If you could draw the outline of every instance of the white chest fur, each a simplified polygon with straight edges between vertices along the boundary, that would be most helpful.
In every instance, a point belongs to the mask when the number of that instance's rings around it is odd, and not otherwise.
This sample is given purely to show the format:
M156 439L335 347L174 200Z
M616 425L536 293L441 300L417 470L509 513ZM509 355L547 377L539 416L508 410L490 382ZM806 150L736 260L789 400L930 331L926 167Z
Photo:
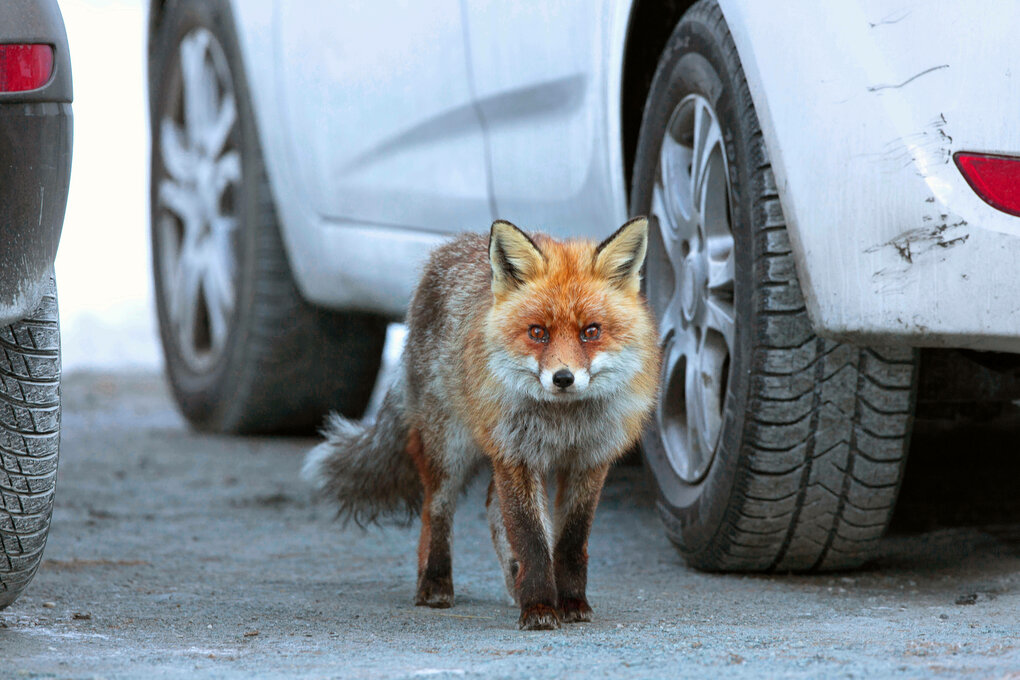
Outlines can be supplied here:
M616 458L629 443L622 422L629 412L618 403L614 404L607 399L570 401L562 404L533 401L525 407L509 409L503 413L493 433L494 437L507 459L543 470L562 468L571 466L592 467L605 464Z

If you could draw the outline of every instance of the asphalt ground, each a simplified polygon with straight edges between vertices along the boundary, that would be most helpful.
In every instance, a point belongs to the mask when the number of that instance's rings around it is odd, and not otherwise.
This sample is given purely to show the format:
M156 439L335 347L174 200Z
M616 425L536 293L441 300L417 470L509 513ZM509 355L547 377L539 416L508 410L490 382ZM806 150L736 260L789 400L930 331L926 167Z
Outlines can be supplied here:
M706 574L687 569L662 532L641 467L620 467L612 473L592 531L589 593L596 620L550 632L518 632L488 534L483 505L485 480L479 480L460 505L455 524L454 573L457 606L445 611L413 607L417 526L363 530L336 524L328 508L315 504L298 475L302 455L313 439L221 437L192 432L177 413L160 375L78 375L65 378L62 450L53 525L42 568L24 596L0 615L0 677L32 678L293 677L407 678L655 678L929 678L933 677L1020 678L1020 460L1015 443L1020 423L987 424L917 431L894 525L876 560L859 572L811 576Z

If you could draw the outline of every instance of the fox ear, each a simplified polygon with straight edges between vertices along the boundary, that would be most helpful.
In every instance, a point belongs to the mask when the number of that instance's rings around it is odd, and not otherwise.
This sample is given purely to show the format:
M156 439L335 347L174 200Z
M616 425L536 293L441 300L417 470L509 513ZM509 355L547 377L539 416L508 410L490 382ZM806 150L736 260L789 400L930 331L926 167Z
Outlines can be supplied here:
M595 253L594 268L596 273L604 277L625 290L636 293L639 289L640 281L639 273L646 255L648 235L648 219L642 216L629 220L613 234L597 246Z
M538 273L544 261L544 256L532 240L516 226L506 220L497 220L492 224L489 243L489 256L492 273L492 289L495 294L510 292Z

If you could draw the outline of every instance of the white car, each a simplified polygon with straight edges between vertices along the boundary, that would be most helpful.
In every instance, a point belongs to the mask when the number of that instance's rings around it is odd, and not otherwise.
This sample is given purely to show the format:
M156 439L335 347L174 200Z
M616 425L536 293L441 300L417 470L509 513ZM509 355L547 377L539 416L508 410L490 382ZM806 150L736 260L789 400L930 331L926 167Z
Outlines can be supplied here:
M1020 298L1015 289L1020 244L1020 131L1015 105L1020 95L1020 4L957 2L703 0L696 3L646 0L406 1L152 0L149 29L152 239L159 319L169 375L181 409L195 426L231 433L314 427L329 407L357 415L369 397L389 320L401 319L426 252L452 232L485 231L496 217L559 236L603 237L632 214L654 217L645 281L664 347L661 402L642 442L666 529L689 563L705 570L783 570L839 569L862 563L888 523L902 477L918 382L918 346L1020 352ZM975 371L997 365L973 352Z

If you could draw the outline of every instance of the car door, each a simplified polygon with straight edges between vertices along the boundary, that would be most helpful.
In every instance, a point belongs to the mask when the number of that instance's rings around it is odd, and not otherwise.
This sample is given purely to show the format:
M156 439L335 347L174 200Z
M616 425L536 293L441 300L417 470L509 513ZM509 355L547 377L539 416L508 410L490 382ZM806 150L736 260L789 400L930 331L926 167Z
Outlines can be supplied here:
M610 158L605 106L608 63L603 49L614 5L608 0L557 0L507 3L496 0L464 0L474 92L489 140L495 216L558 235L605 234L625 216L622 182L614 180Z
M278 3L277 53L282 61L277 70L280 114L291 140L289 151L301 185L318 214L327 219L448 231L485 229L491 220L482 127L471 97L461 0L431 0L425 3L402 0L355 0L348 2Z

